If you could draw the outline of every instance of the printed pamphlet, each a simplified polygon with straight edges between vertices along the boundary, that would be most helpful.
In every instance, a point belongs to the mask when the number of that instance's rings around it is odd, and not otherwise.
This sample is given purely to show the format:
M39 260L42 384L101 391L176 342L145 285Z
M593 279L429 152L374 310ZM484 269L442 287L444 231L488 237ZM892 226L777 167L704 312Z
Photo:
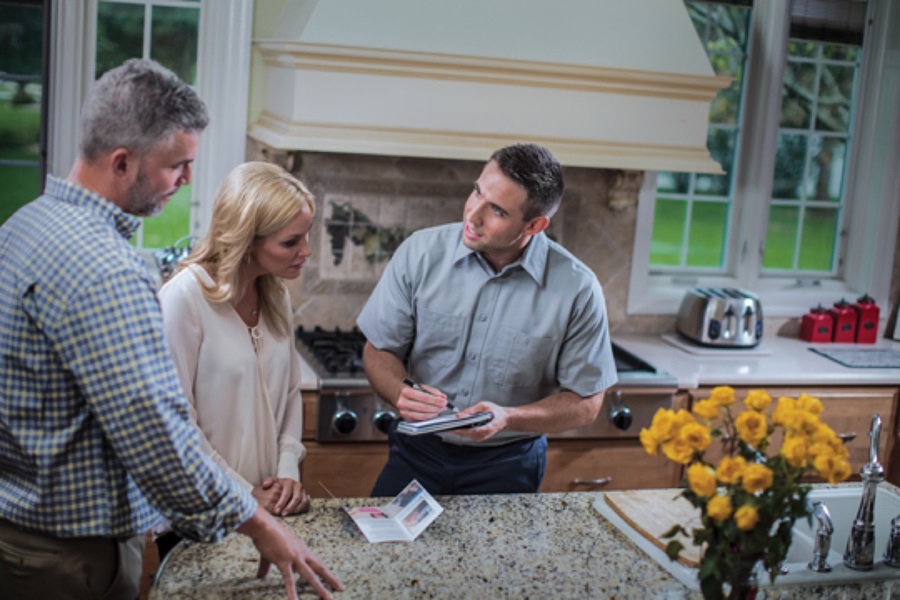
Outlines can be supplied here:
M417 480L413 480L387 505L380 507L342 507L353 520L370 543L393 541L412 541L443 511L443 507L421 486Z

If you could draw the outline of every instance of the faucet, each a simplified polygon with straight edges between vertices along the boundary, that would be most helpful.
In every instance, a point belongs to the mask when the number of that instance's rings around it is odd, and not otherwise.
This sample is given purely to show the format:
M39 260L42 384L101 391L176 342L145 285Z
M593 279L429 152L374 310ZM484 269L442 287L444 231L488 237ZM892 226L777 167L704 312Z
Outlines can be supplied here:
M870 440L869 461L860 471L863 488L859 508L850 533L843 559L844 564L850 569L859 570L872 570L874 563L874 507L878 483L883 481L885 476L884 469L878 459L878 451L882 422L879 415L875 414L872 419L869 435Z
M884 560L884 564L894 568L900 568L900 515L891 520L891 525L889 539L883 555Z
M818 526L816 532L812 561L808 564L808 569L818 572L830 572L833 568L827 561L831 543L831 538L834 531L833 523L827 506L821 502L815 502L813 505L813 514L817 520Z

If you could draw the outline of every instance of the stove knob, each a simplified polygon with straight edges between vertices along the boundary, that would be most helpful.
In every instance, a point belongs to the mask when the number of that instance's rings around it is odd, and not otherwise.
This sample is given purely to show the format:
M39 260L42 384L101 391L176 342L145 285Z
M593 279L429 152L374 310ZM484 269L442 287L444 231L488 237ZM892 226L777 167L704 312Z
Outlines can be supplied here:
M356 427L358 420L357 416L353 411L347 410L343 410L334 415L333 421L333 427L336 432L340 434L347 435L353 432Z
M397 414L392 411L378 411L374 417L374 423L376 428L382 433L387 434L391 426L397 419Z
M630 409L625 406L618 406L613 408L610 412L609 418L615 427L623 431L628 430L632 423L632 414Z

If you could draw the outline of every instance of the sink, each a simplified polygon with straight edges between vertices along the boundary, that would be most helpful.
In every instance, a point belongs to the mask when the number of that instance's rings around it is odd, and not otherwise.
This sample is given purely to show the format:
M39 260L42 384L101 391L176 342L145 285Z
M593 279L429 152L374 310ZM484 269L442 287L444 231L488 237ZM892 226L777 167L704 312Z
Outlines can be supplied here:
M775 586L841 584L900 579L900 570L883 564L882 557L889 533L891 520L900 514L900 496L884 488L878 488L875 503L875 564L871 571L858 571L847 568L843 563L843 555L851 528L858 509L862 487L816 488L808 496L811 502L820 501L826 504L832 517L834 528L828 562L833 569L826 573L811 571L807 566L812 557L816 523L811 527L806 520L798 521L794 527L793 541L784 564L786 572L776 579ZM698 590L697 569L669 559L661 548L634 528L609 506L603 497L594 501L594 507L624 534L674 576L691 589ZM760 586L771 586L768 574L761 569L758 578Z

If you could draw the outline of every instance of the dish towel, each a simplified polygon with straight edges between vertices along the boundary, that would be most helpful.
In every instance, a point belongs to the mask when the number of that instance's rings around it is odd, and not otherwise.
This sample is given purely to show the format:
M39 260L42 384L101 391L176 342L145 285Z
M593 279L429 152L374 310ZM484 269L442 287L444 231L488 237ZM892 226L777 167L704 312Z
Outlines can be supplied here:
M810 350L845 366L853 368L900 368L900 350L877 348L860 349L852 348L823 348L811 347Z

